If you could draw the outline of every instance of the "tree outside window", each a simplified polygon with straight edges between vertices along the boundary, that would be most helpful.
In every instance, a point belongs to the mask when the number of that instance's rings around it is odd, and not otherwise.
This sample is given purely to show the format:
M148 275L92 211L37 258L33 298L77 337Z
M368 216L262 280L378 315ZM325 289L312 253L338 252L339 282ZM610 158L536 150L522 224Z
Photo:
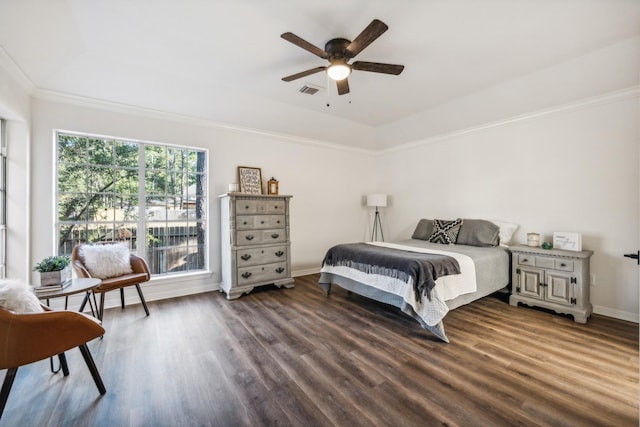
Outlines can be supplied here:
M153 275L206 270L206 151L183 147L176 147L118 139L59 132L58 137L57 194L59 254L70 254L75 244L117 240L128 243L131 250L146 259Z

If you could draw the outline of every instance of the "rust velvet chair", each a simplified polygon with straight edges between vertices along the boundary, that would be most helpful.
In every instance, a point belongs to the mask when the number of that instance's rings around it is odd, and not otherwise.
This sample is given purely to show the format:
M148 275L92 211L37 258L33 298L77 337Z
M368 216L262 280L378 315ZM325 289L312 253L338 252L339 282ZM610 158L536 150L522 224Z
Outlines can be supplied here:
M93 291L100 294L100 301L98 311L98 316L102 321L104 311L105 293L113 290L120 289L121 307L125 308L124 288L130 286L135 286L147 316L149 316L149 312L140 284L150 280L151 275L146 261L142 258L128 252L129 272L113 277L100 277L100 275L92 274L85 261L81 247L82 245L76 245L72 252L72 266L74 270L79 278L85 278L96 277L101 279L102 283ZM104 242L88 245L91 246L99 245L103 246L119 244L123 243L115 242Z
M106 389L86 343L91 340L103 335L105 330L97 320L81 313L70 311L52 311L46 307L42 308L46 311L35 313L15 313L0 307L0 369L7 369L5 377L0 394L0 417L1 417L18 369L21 366L58 355L60 360L61 367L65 376L69 374L68 368L64 352L75 347L79 348L100 393L105 395Z

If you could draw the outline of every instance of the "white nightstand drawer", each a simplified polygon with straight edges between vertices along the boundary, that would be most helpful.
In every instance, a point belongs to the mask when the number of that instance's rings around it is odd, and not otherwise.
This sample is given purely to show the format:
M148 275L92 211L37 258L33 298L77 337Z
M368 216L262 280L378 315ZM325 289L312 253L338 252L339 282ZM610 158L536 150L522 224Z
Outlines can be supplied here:
M536 267L553 269L554 267L554 260L553 258L541 257L537 256L536 258L535 256L535 263Z

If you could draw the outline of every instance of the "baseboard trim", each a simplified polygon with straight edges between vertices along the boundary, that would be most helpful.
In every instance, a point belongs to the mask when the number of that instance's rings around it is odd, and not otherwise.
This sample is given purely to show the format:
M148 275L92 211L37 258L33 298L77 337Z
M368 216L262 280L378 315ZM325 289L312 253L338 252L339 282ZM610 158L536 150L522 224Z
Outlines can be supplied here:
M593 305L593 313L622 320L628 321L636 323L640 323L639 315L638 313L626 312L605 307Z

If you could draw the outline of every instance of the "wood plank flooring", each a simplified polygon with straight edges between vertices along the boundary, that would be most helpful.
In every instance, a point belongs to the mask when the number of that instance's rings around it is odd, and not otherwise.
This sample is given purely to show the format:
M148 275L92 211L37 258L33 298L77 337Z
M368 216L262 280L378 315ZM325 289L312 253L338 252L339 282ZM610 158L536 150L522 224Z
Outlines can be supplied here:
M638 426L638 325L594 314L586 325L577 324L567 317L522 307L512 307L497 298L488 297L450 312L444 322L451 344L442 343L397 309L351 294L335 286L327 299L317 284L317 274L296 278L295 289L262 288L231 302L217 292L149 303L151 316L146 318L141 305L105 311L106 336L89 344L108 391L100 397L78 350L67 352L71 375L51 374L46 360L20 368L0 426L473 426Z

